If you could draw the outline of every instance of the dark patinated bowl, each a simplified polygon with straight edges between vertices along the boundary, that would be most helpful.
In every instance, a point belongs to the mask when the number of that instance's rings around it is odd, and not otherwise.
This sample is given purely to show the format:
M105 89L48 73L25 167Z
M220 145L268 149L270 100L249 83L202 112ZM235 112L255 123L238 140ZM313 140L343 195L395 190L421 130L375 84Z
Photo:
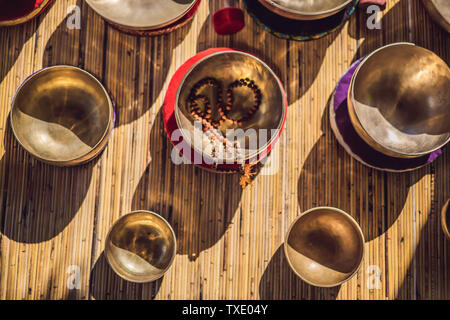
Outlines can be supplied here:
M305 212L293 222L285 238L284 250L288 262L293 271L303 280L312 285L320 287L331 287L339 285L347 281L356 274L362 262L364 251L364 236L357 222L349 215L343 211L332 207L318 207Z

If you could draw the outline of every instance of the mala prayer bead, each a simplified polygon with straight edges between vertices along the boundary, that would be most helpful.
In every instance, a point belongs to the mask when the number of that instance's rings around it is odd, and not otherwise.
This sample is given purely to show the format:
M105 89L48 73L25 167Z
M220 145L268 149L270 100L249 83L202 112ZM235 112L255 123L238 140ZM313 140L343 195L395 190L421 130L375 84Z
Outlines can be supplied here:
M260 90L253 80L247 78L234 81L228 86L226 94L226 104L223 103L223 93L222 84L214 78L208 77L196 83L192 89L188 98L187 104L190 110L191 115L195 121L201 122L203 130L208 137L213 142L217 142L223 145L227 150L232 149L236 151L240 148L238 141L230 142L218 132L218 127L226 121L233 123L236 126L242 126L243 122L248 121L258 110L261 104L262 94ZM253 98L254 102L247 115L237 120L232 119L228 117L228 113L233 109L234 101L233 91L238 88L243 88L244 86L253 91ZM216 108L220 116L219 120L212 120L212 114L211 101L204 95L198 95L199 91L205 87L215 88L217 96ZM213 144L212 153L213 158L217 157L216 145ZM243 175L247 177L246 182L241 182L242 186L248 184L249 176L248 172ZM203 104L203 111L200 107L199 104Z
M226 96L226 104L223 104L223 91L221 83L217 80L211 77L207 77L196 83L192 89L188 98L188 104L192 116L197 116L202 119L206 119L214 128L217 128L226 121L233 123L236 126L242 126L243 122L248 121L258 110L261 104L262 98L262 93L254 81L247 78L234 81L228 86ZM254 102L247 115L240 119L232 119L228 117L228 113L233 109L234 101L233 90L242 87L246 87L253 91L253 98ZM210 101L206 96L197 94L204 86L215 88L217 93L217 97L216 108L220 116L219 120L212 120L212 110ZM199 102L203 105L204 112L200 109ZM203 130L207 131L208 127L204 125Z

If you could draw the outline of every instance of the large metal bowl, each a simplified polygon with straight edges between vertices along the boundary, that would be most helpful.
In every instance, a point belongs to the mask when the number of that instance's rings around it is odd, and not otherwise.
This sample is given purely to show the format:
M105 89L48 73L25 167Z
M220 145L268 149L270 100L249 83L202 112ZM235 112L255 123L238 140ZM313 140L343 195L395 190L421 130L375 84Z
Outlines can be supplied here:
M81 164L92 159L106 146L109 135L114 125L114 110L108 94L100 82L88 72L72 66L54 66L42 70L32 75L19 87L13 100L10 118L12 130L18 142L31 154L43 162L59 166L71 166Z
M422 2L434 21L438 23L447 33L450 33L450 0L422 0Z
M323 287L332 287L337 286L347 281L356 274L360 267L364 253L364 236L357 222L349 215L343 211L332 207L318 207L305 212L293 222L286 235L284 247L286 258L293 271L304 281L314 286Z
M163 276L168 270L172 264L176 255L176 239L174 231L168 222L156 213L147 211L136 211L122 217L114 224L109 233L106 240L105 253L107 260L113 270L121 277L128 281L140 283L155 281Z
M285 117L286 107L286 99L282 84L270 67L258 58L248 53L234 50L225 50L210 55L195 63L184 76L178 89L175 104L175 117L184 139L195 151L202 155L212 163L219 161L229 164L244 162L253 159L257 159L259 155L264 154L276 140L282 129ZM241 154L238 162L233 156L213 157L211 150L206 148L209 144L209 137L204 133L198 140L194 125L195 119L188 110L187 101L192 88L200 81L207 77L211 77L221 81L225 95L227 86L236 80L248 78L254 80L262 93L261 103L257 112L240 126L224 123L217 129L225 136L228 129L242 129L247 136L237 136ZM229 116L234 119L240 119L247 113L253 101L253 95L247 90L234 90L235 102ZM214 92L206 88L201 94L209 97L213 103L213 114L217 115L215 104L217 97ZM256 133L257 143L253 144L249 138ZM267 133L267 137L260 136L261 128Z
M376 50L361 62L353 76L349 91L348 104L351 121L357 132L371 147L387 155L402 158L411 158L426 155L440 148L450 141L450 69L446 63L434 53L421 47L408 43L395 43Z
M136 30L153 30L165 27L175 22L186 14L195 4L197 0L124 0L120 1L114 0L86 0L90 7L105 19L111 23L127 29Z
M344 9L352 0L257 0L263 5L272 12L289 19L300 20L315 20L325 18L334 14Z

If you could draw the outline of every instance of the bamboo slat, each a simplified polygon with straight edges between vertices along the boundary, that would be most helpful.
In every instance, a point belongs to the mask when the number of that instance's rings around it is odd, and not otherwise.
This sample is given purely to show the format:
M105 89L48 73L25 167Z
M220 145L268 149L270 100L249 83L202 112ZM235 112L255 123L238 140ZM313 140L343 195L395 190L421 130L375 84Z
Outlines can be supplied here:
M337 142L329 126L328 105L336 83L352 62L382 45L399 41L409 41L433 50L449 64L450 58L450 37L433 23L418 0L390 0L381 18L382 29L369 30L366 26L367 13L358 11L342 29L318 40L306 42L287 41L272 36L246 15L246 28L236 35L223 37L214 33L210 15L224 5L224 0L203 0L192 23L170 34L151 38L124 34L108 25L81 0L56 1L45 14L21 26L0 29L0 268L0 299L450 299L450 245L441 231L439 210L450 195L450 147L434 164L411 173L385 173L368 168L353 160ZM169 80L177 68L197 52L217 45L244 49L261 57L276 71L285 85L290 100L285 130L271 156L276 174L260 173L251 187L241 190L238 176L209 173L189 165L175 166L170 159L172 148L164 130L161 108ZM108 146L98 159L78 168L54 168L34 160L15 141L8 123L11 100L18 85L32 72L55 64L70 64L86 69L100 79L111 94L116 106L117 122ZM322 205L335 206L348 212L360 223L366 239L364 262L356 277L339 287L328 289L314 288L299 280L289 268L284 258L283 239L290 224L303 210ZM168 219L177 234L179 251L173 266L163 279L151 284L132 284L120 279L108 266L103 252L105 237L113 222L126 213L139 209L153 210ZM81 8L81 29L68 30L66 22L72 4ZM79 268L80 286L70 290L67 285L71 266ZM244 8L243 1L235 2Z

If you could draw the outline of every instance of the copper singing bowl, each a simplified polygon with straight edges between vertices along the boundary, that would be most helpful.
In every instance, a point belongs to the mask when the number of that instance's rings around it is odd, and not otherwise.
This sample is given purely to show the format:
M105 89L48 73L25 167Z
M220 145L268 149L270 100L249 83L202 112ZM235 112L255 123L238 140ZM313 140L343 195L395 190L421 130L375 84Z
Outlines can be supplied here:
M90 7L109 22L125 28L136 30L150 30L162 28L175 22L186 14L193 6L197 0L123 0L119 1L115 0L86 0Z
M450 33L450 0L421 0L430 15L433 19L435 21L448 33Z
M364 236L358 224L350 215L339 209L328 207L318 207L307 211L293 222L286 236L284 248L287 261L294 272L304 281L314 286L323 287L331 287L339 285L349 280L358 270L362 262L364 251Z
M352 0L259 0L266 8L275 13L289 19L300 20L313 20L325 18L334 14L344 9Z
M56 66L44 69L30 76L19 88L12 102L11 119L11 126L14 134L19 143L31 154L40 160L58 166L69 166L78 165L92 159L106 146L108 138L114 124L114 113L112 103L106 91L100 82L88 72L72 66Z
M445 204L442 209L441 216L441 223L444 233L449 240L450 238L450 197Z
M409 43L395 43L376 50L361 62L353 76L349 91L348 104L351 121L359 135L373 148L387 155L402 158L411 158L426 155L440 148L450 140L450 69L444 61L431 51Z
M226 154L221 157L213 157L210 149L204 147L210 145L208 136L204 133L199 140L194 133L194 123L195 119L188 110L187 101L193 87L200 81L208 77L214 78L222 84L224 101L228 86L234 81L247 78L253 80L262 93L261 103L257 111L246 121L239 126L225 122L219 126L218 130L226 137L227 130L242 129L247 136L236 134L238 144L242 154L241 160L253 159L265 151L276 139L282 127L285 113L286 105L283 86L271 68L258 58L250 54L239 51L229 51L225 50L210 55L195 63L185 75L178 89L175 104L175 115L178 126L181 130L184 140L188 142L193 149L211 161L219 160L233 163L232 157ZM232 109L227 116L232 119L241 119L247 115L250 109L254 104L254 94L247 88L238 88L233 91L234 101ZM208 97L211 103L213 119L219 117L216 105L217 97L217 92L210 88L205 87L197 93ZM259 129L266 129L267 137L261 138Z
M119 276L128 281L140 283L149 282L159 279L164 275L173 263L176 253L176 239L175 234L169 223L163 218L154 212L144 211L136 211L122 217L114 224L109 233L106 240L105 253L107 260L111 267Z

